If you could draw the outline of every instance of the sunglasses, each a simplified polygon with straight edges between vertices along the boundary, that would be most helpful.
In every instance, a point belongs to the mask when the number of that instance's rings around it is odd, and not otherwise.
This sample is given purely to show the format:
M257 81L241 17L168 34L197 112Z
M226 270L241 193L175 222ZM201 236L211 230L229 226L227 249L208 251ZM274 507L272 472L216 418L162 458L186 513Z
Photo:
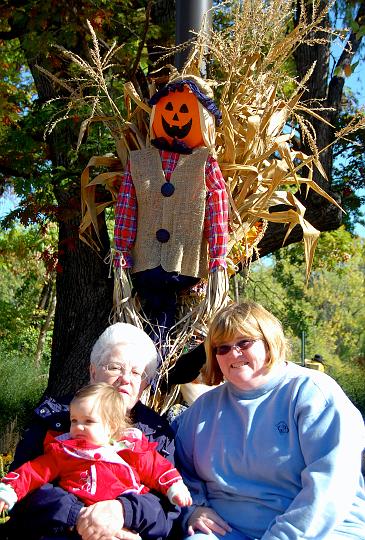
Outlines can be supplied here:
M232 349L236 349L239 353L240 352L244 351L250 348L254 342L259 341L258 339L244 339L240 340L236 343L232 345L224 344L226 345L220 345L214 348L214 350L215 354L220 355L220 356L228 354Z

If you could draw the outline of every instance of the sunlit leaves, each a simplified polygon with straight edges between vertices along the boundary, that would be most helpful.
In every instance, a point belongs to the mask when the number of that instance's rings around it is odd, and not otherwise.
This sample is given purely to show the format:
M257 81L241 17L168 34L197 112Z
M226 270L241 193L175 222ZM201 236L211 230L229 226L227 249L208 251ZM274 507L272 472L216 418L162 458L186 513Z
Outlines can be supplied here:
M18 226L6 231L0 232L0 333L2 343L12 350L20 348L34 354L39 330L38 326L45 316L44 311L38 309L42 290L54 271L57 262L56 243L57 231L55 227L43 229L36 227L25 228Z

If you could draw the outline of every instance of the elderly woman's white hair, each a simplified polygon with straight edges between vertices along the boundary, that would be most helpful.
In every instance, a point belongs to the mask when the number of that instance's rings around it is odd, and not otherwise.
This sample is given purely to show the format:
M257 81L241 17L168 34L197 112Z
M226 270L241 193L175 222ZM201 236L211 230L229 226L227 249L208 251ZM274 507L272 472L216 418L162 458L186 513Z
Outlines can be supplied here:
M141 329L133 325L126 323L115 323L107 328L100 336L95 343L91 352L90 359L90 363L96 367L100 367L111 353L112 349L116 346L125 346L129 349L133 349L133 355L136 355L135 361L144 362L145 366L144 370L149 381L151 381L156 372L158 363L158 354L155 345L149 336Z

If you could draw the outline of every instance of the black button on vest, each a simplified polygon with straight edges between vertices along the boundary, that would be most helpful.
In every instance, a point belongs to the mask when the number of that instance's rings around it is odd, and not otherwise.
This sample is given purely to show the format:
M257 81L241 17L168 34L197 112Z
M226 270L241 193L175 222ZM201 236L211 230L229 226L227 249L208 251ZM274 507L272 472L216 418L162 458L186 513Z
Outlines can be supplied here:
M174 193L175 189L174 185L169 182L165 182L161 187L161 192L163 196L168 197L169 197Z
M156 236L157 240L161 243L167 243L170 238L170 233L165 229L159 229L158 231L157 229Z

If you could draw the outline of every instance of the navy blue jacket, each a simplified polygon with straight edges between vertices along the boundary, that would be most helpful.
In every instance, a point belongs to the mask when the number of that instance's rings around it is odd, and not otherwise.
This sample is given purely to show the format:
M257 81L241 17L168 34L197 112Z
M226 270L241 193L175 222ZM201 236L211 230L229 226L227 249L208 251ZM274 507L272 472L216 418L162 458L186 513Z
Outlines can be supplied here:
M17 540L26 534L27 539L34 540L65 537L70 538L69 531L75 527L79 512L84 505L74 495L50 484L46 484L15 505L11 513L11 518L6 525L0 527L0 539ZM130 494L124 495L119 498L123 504L125 521L123 527L137 532L147 540L163 540L167 538L180 512L179 508L171 505L166 497L151 492L144 495ZM17 447L11 469L15 469L25 462L33 459L43 453L43 441L47 430L69 431L69 404L72 396L68 396L58 402L48 397L35 411L33 420ZM157 450L171 462L174 463L174 444L173 433L166 419L162 417L139 401L131 412L134 425L144 433L149 441L158 443ZM80 537L74 532L75 537Z

